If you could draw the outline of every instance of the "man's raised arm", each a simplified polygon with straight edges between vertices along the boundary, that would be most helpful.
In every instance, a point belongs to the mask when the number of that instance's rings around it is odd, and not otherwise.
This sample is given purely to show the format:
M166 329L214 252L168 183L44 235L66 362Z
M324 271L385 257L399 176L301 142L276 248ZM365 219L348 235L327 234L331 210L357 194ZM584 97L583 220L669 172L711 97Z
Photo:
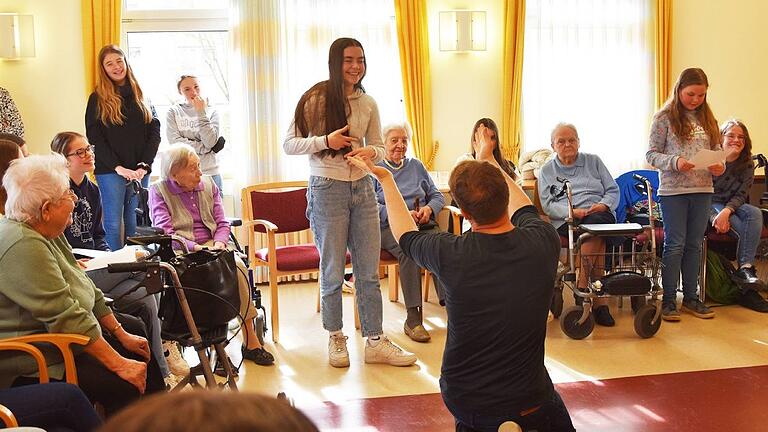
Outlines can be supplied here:
M395 240L399 242L400 237L407 232L418 230L414 220L410 213L394 180L392 173L385 168L374 165L370 159L356 156L346 157L350 163L369 173L372 173L377 179L383 188L386 209L390 227Z

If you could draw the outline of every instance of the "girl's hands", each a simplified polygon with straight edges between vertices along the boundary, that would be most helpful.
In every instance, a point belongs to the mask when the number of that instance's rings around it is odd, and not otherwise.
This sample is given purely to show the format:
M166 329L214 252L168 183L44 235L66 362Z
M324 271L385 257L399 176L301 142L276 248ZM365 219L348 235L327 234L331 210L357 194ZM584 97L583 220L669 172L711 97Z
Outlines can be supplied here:
M384 177L391 174L391 172L384 168L373 164L372 160L364 156L357 155L353 155L351 153L345 156L349 164L357 167L365 172L375 176L376 178L380 180ZM372 149L368 149L372 151Z
M686 172L691 170L696 166L687 160L681 157L677 159L677 171L684 172Z
M207 102L202 98L198 95L191 101L193 106L197 112L201 113L205 112L205 110L207 107Z
M725 164L723 163L717 163L719 164L714 164L707 167L708 171L714 176L718 176L722 175L725 171Z
M140 168L134 170L128 169L118 165L115 169L116 173L124 178L129 181L136 180L141 181L147 173L146 169Z
M327 139L328 147L334 150L341 150L342 148L349 147L353 144L358 142L357 138L345 136L344 133L348 132L350 126L348 125L340 129L334 131L327 135Z
M714 220L713 219L712 225L718 233L722 234L727 233L730 229L730 221L729 219L732 212L730 208L726 207L718 213Z
M375 150L370 147L364 147L351 150L345 157L349 158L350 157L362 157L369 160L373 160L375 158L376 154Z

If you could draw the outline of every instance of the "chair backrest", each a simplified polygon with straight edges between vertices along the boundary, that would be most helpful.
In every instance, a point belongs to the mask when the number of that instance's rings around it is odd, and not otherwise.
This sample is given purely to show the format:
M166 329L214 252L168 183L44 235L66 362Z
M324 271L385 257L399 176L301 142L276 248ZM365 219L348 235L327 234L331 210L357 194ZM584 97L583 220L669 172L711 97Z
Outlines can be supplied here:
M295 232L309 229L309 221L306 216L307 202L306 196L307 190L307 181L293 182L269 183L250 186L242 190L242 196L243 214L246 220L260 219L269 221L278 226L277 233ZM253 228L259 232L265 232L264 226L257 225Z

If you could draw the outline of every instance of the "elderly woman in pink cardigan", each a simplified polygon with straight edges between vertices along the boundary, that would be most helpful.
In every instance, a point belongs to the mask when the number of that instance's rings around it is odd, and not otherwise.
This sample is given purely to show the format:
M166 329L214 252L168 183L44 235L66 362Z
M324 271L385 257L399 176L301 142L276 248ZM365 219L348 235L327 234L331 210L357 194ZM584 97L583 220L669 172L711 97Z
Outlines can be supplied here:
M225 218L219 190L211 177L202 175L199 158L193 148L186 144L177 144L172 146L163 153L161 161L161 180L150 187L149 200L151 218L154 226L162 229L167 234L172 234L185 238L189 251L196 251L204 248L217 249L226 249L230 231L230 224ZM274 358L260 343L255 331L253 320L256 316L256 310L252 303L250 286L247 280L245 267L241 260L236 257L238 265L242 271L238 272L240 292L241 315L245 317L242 325L244 344L242 348L242 357L260 365L270 365L274 363Z

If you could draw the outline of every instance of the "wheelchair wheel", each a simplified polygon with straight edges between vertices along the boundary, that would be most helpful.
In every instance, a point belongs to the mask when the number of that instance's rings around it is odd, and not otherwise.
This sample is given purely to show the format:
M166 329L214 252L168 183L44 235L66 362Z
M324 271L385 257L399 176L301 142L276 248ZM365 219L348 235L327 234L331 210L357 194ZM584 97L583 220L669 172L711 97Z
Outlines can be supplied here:
M555 319L559 318L563 311L563 301L562 284L558 284L554 289L550 307L550 311L551 311Z
M647 303L647 299L643 296L631 296L633 297L630 297L632 312L636 314L641 307Z
M637 312L634 319L634 328L636 333L642 338L649 338L654 336L658 331L662 321L660 316L654 323L651 322L655 316L657 310L657 306L653 304L645 304L640 307Z
M594 328L595 323L594 316L590 313L587 319L581 324L577 324L583 313L583 306L574 306L567 309L560 318L560 326L563 332L569 337L573 339L580 340L590 335Z

